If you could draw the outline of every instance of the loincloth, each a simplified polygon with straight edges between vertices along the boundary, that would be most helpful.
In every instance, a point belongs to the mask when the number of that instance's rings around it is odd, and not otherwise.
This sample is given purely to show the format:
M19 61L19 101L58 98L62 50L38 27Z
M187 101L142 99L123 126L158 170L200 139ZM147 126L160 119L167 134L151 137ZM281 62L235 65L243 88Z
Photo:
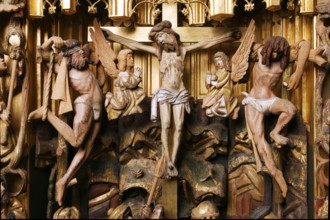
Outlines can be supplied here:
M277 97L273 97L269 99L258 99L251 96L247 93L246 92L242 92L242 94L246 96L242 101L242 104L245 105L250 105L258 111L265 114L270 114L272 106L277 99L279 98Z
M157 103L160 102L160 104L167 102L168 103L172 105L183 104L185 105L185 109L189 114L190 112L189 98L189 94L188 90L184 89L180 91L175 93L175 92L165 89L158 89L154 94L152 98L151 109L151 120L154 121L158 118L157 111Z
M98 120L100 117L100 113L101 115L102 108L101 104L97 103L93 103L89 100L88 100L85 98L81 96L80 96L75 99L74 104L84 104L90 107L93 112L93 116L94 120Z

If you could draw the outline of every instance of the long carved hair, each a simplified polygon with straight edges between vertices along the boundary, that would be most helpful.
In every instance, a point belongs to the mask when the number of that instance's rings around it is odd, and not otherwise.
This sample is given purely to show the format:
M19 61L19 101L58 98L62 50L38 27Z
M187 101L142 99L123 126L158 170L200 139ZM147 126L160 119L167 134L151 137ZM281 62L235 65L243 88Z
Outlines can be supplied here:
M290 46L287 40L284 38L280 36L276 36L269 38L266 42L261 51L262 59L262 64L268 66L274 61L271 60L272 52L275 51L280 55L280 61L279 59L281 69L284 70L287 66L289 62L290 56Z
M155 41L156 34L160 32L164 32L171 35L174 35L176 40L175 44L175 48L177 56L179 56L181 55L180 48L181 43L180 39L180 35L178 34L171 28L172 26L171 22L167 20L164 20L153 27L149 33L149 39L153 41ZM159 52L158 57L161 61L162 53L164 49L162 46L163 45L158 45L159 49Z
M126 71L127 67L127 58L128 54L133 54L132 50L128 49L123 49L121 50L120 50L117 56L117 62L118 60L117 67L120 71Z
M231 66L230 61L227 55L224 53L220 51L218 53L217 51L214 55L214 59L218 57L220 57L223 63L225 70L230 72L231 70Z

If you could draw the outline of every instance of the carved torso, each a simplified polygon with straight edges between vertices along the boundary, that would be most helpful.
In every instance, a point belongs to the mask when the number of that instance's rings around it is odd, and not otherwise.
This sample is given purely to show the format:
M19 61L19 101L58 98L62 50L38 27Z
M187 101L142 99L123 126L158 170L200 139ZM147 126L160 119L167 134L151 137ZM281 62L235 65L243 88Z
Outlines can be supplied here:
M86 95L93 100L93 103L102 103L102 92L95 77L91 71L87 69L85 70L79 71L75 69L71 69L69 72L69 82L71 87L81 95Z
M160 62L160 71L162 79L162 88L168 89L171 90L179 91L185 88L182 81L183 71L184 65L182 57L176 55L176 52L169 52L163 51L162 58Z
M270 98L275 96L273 92L274 89L278 83L281 78L283 71L280 66L280 62L273 62L268 66L262 64L262 58L260 53L261 49L261 47L258 52L259 60L258 64L255 68L253 80L253 87L250 92L250 94L256 98Z

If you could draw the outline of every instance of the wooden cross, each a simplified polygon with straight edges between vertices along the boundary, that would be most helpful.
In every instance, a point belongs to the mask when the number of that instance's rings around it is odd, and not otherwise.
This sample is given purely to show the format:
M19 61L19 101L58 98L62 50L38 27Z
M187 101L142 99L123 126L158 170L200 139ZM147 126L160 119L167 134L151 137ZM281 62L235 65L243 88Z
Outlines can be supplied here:
M178 13L176 0L168 0L168 3L162 3L162 20L169 20L172 24L172 29L180 35L180 39L182 43L192 43L201 41L201 39L207 39L227 33L234 30L234 28L227 28L223 27L219 28L209 27L178 27ZM120 27L104 26L101 28L107 29L116 34L140 42L152 42L148 38L148 34L153 27L138 27L132 28ZM92 40L88 34L88 41L91 42Z
M199 27L178 27L178 4L176 0L168 0L168 3L162 4L162 20L169 20L172 24L172 29L180 35L180 39L182 43L193 43L201 41L201 39L207 39L227 33L234 30L233 28L229 28ZM170 219L174 219L178 218L178 190L177 179L163 181L162 188L162 204L164 208L164 217ZM148 34L152 27L137 27L133 28L119 27L113 27L105 26L101 28L107 29L116 34L139 42L151 42L148 38ZM147 92L148 96L150 97L155 88L159 88L159 74L148 74L151 76L146 76L152 79L144 83L147 84L143 86ZM154 61L151 66L156 69L155 72L159 73L159 62L157 58L153 56ZM88 35L88 41L92 41L90 35ZM152 72L152 69L148 69L148 71ZM136 66L140 66L138 65L135 63Z
M238 28L216 27L178 27L178 12L179 14L177 0L168 0L168 2L162 4L162 20L169 20L172 24L173 30L179 34L182 43L195 43L207 39L211 39L216 36L222 35L229 32L237 29ZM141 85L145 90L148 97L152 97L154 91L160 86L159 69L159 61L154 55L143 55L142 59L136 58L138 53L135 53L135 65L140 66L143 70L143 80ZM185 85L193 98L197 99L202 98L207 94L207 90L202 82L204 79L205 73L198 73L202 71L209 70L212 66L212 62L202 62L201 64L193 63L194 67L193 66L194 73L190 72L190 77L185 78ZM101 28L107 29L116 34L139 42L152 43L148 38L148 35L152 27L124 27L104 26ZM195 53L191 53L192 59L197 60L202 56L199 52ZM115 52L118 52L119 48L114 43L114 48ZM88 35L88 41L92 42L90 35ZM243 28L239 28L243 35ZM188 54L185 60L189 59ZM206 51L200 52L202 53L206 53Z

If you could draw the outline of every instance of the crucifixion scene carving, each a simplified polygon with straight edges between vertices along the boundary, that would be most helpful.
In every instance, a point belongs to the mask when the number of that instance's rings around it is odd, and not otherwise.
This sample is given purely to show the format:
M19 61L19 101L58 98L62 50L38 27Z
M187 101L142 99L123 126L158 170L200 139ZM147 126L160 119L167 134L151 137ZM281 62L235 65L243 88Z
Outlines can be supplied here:
M311 1L303 0L71 0L0 0L0 108L1 218L94 219L320 219L328 218L330 115L330 2L326 0Z

